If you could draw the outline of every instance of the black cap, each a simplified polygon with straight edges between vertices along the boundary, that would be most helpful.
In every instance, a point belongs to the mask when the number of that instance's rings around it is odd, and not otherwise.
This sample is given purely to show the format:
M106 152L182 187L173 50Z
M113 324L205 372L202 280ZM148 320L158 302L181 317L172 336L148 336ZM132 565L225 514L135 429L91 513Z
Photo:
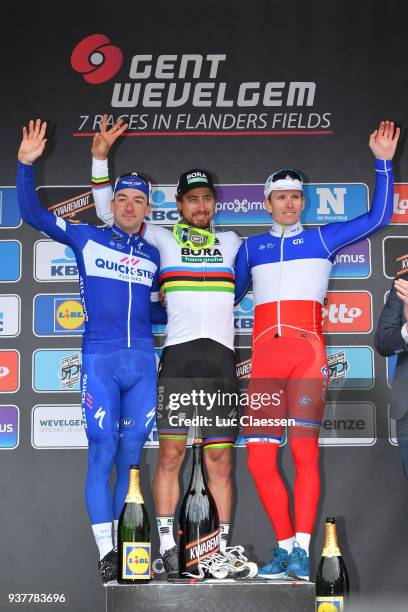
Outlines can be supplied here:
M183 173L180 177L177 187L176 195L178 198L184 195L193 189L201 187L208 187L211 191L215 193L215 191L212 178L210 174L204 170L200 169L192 169Z

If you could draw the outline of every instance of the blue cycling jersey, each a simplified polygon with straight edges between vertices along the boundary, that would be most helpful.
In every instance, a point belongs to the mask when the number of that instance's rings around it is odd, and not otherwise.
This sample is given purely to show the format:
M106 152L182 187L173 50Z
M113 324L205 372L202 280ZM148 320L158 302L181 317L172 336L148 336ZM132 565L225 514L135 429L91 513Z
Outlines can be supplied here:
M58 217L48 211L42 206L35 188L35 167L18 162L17 195L23 220L57 241L69 245L73 250L78 264L80 292L85 318L85 329L82 349L84 353L105 353L128 348L153 348L152 322L165 323L165 314L158 301L158 271L160 267L159 251L143 239L144 225L139 233L130 236L115 225L108 228L101 228L85 223L74 223Z

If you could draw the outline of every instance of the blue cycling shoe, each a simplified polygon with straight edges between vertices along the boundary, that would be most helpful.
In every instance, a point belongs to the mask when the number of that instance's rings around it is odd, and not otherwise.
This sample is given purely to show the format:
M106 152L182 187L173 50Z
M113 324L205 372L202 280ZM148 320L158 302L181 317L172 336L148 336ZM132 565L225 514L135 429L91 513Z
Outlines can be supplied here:
M288 552L284 549L278 547L273 549L273 555L270 561L259 568L257 575L259 578L270 579L275 580L284 578L287 565L289 560L289 556Z
M310 572L310 568L309 557L306 551L302 548L295 542L287 564L285 575L285 579L290 580L300 580L309 581Z

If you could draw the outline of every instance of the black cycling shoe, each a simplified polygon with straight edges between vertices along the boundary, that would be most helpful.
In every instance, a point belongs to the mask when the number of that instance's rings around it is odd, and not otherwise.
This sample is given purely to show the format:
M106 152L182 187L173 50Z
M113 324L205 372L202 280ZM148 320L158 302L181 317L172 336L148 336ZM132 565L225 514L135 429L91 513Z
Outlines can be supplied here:
M178 561L178 550L176 545L170 549L166 550L162 556L163 564L167 577L167 579L172 579L180 577L179 576Z
M117 558L117 548L114 548L101 559L98 564L98 568L102 578L103 583L106 584L111 581L117 581L117 567L118 563Z

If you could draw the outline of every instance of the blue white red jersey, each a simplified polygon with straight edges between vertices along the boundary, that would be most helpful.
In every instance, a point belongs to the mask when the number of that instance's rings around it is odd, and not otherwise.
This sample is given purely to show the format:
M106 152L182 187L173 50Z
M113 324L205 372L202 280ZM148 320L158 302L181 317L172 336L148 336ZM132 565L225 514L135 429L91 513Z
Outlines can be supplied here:
M160 268L160 258L158 250L144 239L145 225L138 234L129 235L116 226L101 228L85 223L70 222L51 213L42 206L35 188L35 172L33 166L18 163L17 193L22 219L57 241L70 246L74 251L78 267L80 293L85 319L85 328L82 348L84 353L104 353L116 351L126 348L140 348L153 349L152 315L157 322L165 322L164 312L158 302L158 272Z
M375 165L376 177L375 189L370 211L348 222L337 222L307 230L303 228L300 222L291 226L283 226L273 223L271 230L264 234L248 238L241 247L237 255L235 271L236 279L236 301L240 300L248 289L252 280L254 297L255 313L253 343L271 334L282 336L296 335L306 331L322 336L322 306L324 302L332 266L338 251L375 233L388 224L392 216L393 198L393 183L391 161L376 160Z

